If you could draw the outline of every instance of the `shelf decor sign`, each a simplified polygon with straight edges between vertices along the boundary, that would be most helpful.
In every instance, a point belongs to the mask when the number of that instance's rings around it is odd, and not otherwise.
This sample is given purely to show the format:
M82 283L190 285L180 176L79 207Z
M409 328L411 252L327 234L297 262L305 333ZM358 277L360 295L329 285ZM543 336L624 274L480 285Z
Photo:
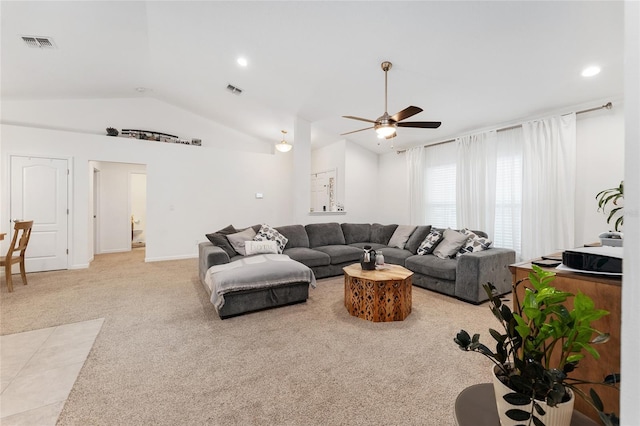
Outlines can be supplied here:
M137 139L155 141L169 143L183 144L188 145L201 146L202 142L201 139L193 139L189 140L173 135L159 132L135 129L122 129L120 136ZM107 135L118 136L117 130L114 132L108 130L113 128L107 128Z

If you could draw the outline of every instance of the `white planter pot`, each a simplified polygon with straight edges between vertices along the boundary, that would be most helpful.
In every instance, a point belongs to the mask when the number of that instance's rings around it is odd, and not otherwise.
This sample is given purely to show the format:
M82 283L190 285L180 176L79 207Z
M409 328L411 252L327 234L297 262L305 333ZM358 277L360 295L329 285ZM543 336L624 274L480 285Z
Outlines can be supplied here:
M623 232L605 232L598 235L601 242L602 246L610 246L619 247L623 246Z
M513 426L525 424L529 424L529 421L515 421L506 416L506 412L511 409L518 409L530 412L531 406L514 406L504 400L503 396L514 391L509 388L496 377L495 370L499 367L493 366L491 370L498 414L500 418L501 426ZM554 407L550 407L543 401L537 401L543 408L546 414L542 416L535 414L546 426L570 426L575 399L573 395L570 400L566 402L558 404Z

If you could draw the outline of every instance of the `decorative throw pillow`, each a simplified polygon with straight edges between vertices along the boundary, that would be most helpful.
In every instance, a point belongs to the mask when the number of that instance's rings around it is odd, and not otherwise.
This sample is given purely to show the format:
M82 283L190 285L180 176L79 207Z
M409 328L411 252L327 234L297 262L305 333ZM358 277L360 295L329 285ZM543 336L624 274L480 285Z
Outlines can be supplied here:
M245 247L245 241L251 241L255 237L256 233L252 228L248 228L243 231L233 234L227 235L227 239L228 239L231 245L237 253L243 256L247 255L246 254Z
M443 235L443 239L438 245L433 252L434 255L442 259L446 259L456 255L456 254L469 238L467 235L460 233L449 228L444 231Z
M253 240L258 241L275 241L278 246L278 253L282 253L288 241L288 239L274 228L266 224L263 224L260 229L254 237Z
M440 230L432 228L428 235L423 241L418 248L417 253L418 255L422 255L431 254L437 245L439 244L443 237L443 232Z
M278 254L279 251L277 243L274 241L257 241L245 241L245 251L247 256L255 254Z
M464 227L460 232L468 236L469 238L467 242L460 249L456 255L456 257L460 257L464 254L482 251L490 248L493 242L489 239L485 237L481 237L476 234L468 229Z
M213 244L221 248L228 254L230 258L236 256L237 254L236 252L230 244L228 238L227 240L226 235L233 234L239 232L232 226L234 225L230 225L220 230L210 234L206 234L207 239Z
M387 245L391 247L396 247L400 249L404 249L405 245L412 234L416 228L416 226L406 225L399 225L394 232L389 241Z

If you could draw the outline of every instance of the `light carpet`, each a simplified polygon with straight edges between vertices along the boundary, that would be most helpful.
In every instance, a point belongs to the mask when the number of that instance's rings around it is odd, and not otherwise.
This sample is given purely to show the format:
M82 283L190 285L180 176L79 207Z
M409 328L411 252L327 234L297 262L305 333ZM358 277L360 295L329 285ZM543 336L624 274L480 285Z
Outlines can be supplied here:
M456 396L468 385L489 381L489 362L478 355L461 352L451 339L462 328L488 336L487 328L497 326L487 305L476 306L413 286L413 310L405 322L373 323L349 315L343 304L344 282L342 277L319 280L307 302L220 321L197 275L197 259L144 263L143 249L126 253L98 255L88 269L28 274L29 286L17 282L14 294L2 287L0 334L8 334L97 318L106 319L59 419L59 425L439 425L454 425L453 409Z

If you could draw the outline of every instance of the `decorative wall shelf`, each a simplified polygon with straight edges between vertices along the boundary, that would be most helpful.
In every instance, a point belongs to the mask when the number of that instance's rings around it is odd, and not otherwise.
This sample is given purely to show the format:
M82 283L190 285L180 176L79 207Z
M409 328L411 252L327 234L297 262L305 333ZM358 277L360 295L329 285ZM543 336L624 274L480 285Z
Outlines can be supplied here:
M189 140L180 138L174 135L158 132L145 130L133 129L122 129L120 136L122 137L131 138L142 140L146 140L169 143L173 143L198 146L201 146L201 139L193 139Z
M321 211L317 212L313 211L315 212L309 212L309 215L312 216L332 215L344 215L348 212L344 211L339 211L335 212L327 211Z

